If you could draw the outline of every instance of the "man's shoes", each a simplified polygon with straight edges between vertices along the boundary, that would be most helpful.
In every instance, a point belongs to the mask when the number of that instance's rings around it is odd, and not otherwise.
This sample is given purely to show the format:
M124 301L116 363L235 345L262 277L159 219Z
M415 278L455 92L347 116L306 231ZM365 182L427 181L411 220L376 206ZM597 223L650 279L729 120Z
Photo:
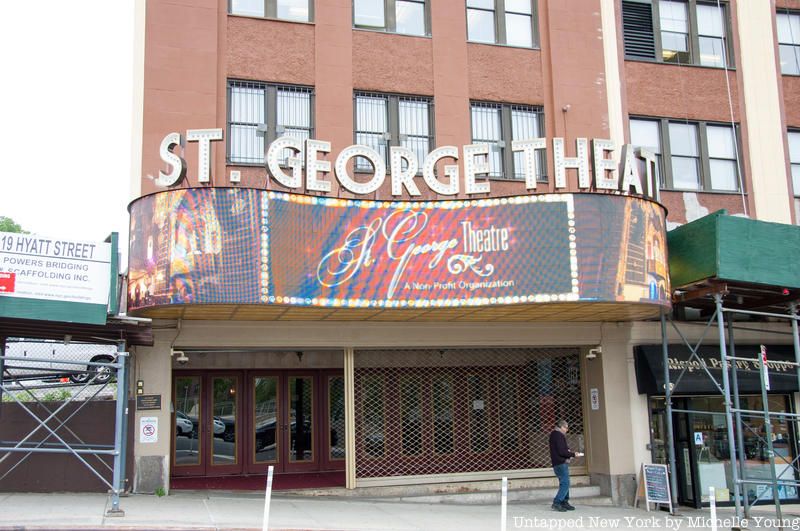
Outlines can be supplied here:
M561 505L565 510L570 511L575 510L575 507L570 504L569 503L568 501L564 501Z
M561 512L565 512L569 509L567 509L562 505L553 503L551 507L554 511Z

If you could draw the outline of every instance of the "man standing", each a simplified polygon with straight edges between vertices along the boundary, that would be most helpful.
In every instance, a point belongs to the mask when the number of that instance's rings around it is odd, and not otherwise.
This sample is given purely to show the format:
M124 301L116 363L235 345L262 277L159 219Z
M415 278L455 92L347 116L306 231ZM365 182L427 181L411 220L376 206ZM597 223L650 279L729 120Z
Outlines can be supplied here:
M568 430L568 423L564 420L559 420L556 424L554 429L551 433L549 439L549 444L551 459L554 471L559 481L559 488L552 504L552 509L559 512L563 512L576 509L569 502L569 489L570 485L568 463L571 458L585 455L579 452L574 452L569 449L565 436Z

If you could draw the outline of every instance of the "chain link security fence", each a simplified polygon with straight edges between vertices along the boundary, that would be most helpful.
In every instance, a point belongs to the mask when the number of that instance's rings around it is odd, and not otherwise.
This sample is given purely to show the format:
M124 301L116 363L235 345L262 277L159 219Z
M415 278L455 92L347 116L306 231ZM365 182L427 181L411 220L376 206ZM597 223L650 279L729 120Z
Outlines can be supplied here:
M583 416L578 348L495 348L488 349L370 350L355 351L356 476L362 478L550 468L548 437L557 419L565 419L569 424L568 442L572 448L583 449Z
M120 401L120 393L126 380L123 359L116 344L93 344L37 339L7 338L0 353L0 492L27 491L35 492L78 491L112 492L112 508L119 508L119 493L125 488L124 463L127 453L124 442L127 418L124 412L124 398Z
M87 400L104 397L114 398L114 387L110 385L95 395L98 386L107 384L113 381L114 371L112 367L92 364L114 363L117 356L117 346L112 344L69 343L37 340L11 339L6 340L4 354L0 360L2 364L2 380L4 388L3 402L15 402L14 397L22 402L38 401L61 401L69 399Z

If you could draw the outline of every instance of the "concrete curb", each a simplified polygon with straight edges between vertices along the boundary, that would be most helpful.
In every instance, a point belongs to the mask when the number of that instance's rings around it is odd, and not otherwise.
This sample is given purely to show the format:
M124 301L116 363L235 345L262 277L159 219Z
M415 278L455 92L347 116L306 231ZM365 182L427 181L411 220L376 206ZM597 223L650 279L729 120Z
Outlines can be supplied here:
M410 496L397 498L398 501L406 503L444 504L465 505L495 505L501 502L501 493L496 491L492 492L486 492L480 492L453 494ZM508 490L508 503L519 502L533 503L551 501L555 493L555 489L531 489L527 490ZM596 486L578 486L570 488L570 499L582 502L585 499L600 499L600 488ZM610 505L612 499L608 498Z

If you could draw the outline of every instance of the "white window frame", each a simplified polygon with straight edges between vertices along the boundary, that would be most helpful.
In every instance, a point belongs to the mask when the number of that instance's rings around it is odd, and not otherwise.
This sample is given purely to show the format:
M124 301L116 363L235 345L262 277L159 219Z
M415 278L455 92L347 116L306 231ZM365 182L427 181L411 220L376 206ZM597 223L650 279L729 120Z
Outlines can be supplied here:
M537 49L540 47L539 38L537 4L539 3L535 0L530 0L531 8L530 19L531 17L531 46L523 46L512 44L508 44L506 21L506 14L523 14L519 12L510 11L506 9L506 0L493 0L493 9L480 8L467 6L466 0L465 3L467 14L467 34L468 42L472 42L480 44L489 44L509 46L513 47ZM478 41L473 41L469 40L469 13L471 10L478 11L491 11L493 15L494 27L494 42Z
M776 14L777 19L776 22L778 26L778 35L779 57L781 61L781 71L783 75L789 75L796 76L800 75L800 30L796 36L791 29L792 28L791 19L798 19L798 26L800 26L800 13L789 11L781 11ZM794 71L787 71L784 66L781 51L784 47L791 47L794 53L795 61L794 65L795 67ZM790 35L791 42L788 42L785 37L781 35L780 24L781 17L786 17L789 23Z
M306 0L307 6L307 12L308 16L305 20L293 18L279 17L278 12L278 6L281 0L254 0L254 3L263 3L263 9L261 13L257 13L235 12L234 9L236 4L236 0L228 0L228 14L238 16L245 16L259 18L275 19L284 21L306 23L314 21L314 0Z
M739 128L738 124L723 123L702 121L689 121L650 117L631 116L629 120L657 122L661 152L659 162L660 186L663 190L672 191L685 191L739 194L744 183L740 161L741 155ZM696 127L697 140L698 188L676 188L673 183L672 152L670 143L669 130L670 124L684 124ZM735 158L709 157L708 132L708 127L725 127L731 129L735 152ZM717 159L735 162L736 173L735 177L736 189L730 190L716 189L712 187L712 178L710 162ZM634 143L634 139L630 138L635 147L641 147ZM640 146L643 147L652 148L652 146Z
M699 30L697 10L698 5L716 7L717 3L711 0L706 1L692 0L665 0L673 2L684 4L687 12L688 34L688 52L690 57L689 62L665 61L663 55L662 31L660 17L660 4L662 0L624 0L625 3L650 5L651 11L652 28L648 28L652 33L654 45L654 57L649 59L639 56L634 57L625 56L629 60L651 61L666 64L678 64L699 66L709 68L722 68L733 69L735 64L731 42L732 29L731 22L731 10L728 0L721 1L720 6L723 11L722 22L724 35L720 37L714 35L700 34ZM702 57L700 51L700 37L707 38L720 38L723 43L722 65L716 64L701 64ZM623 26L626 21L623 17Z
M387 168L387 173L392 173L389 158L391 146L406 146L404 141L410 138L427 138L428 147L424 155L433 150L435 141L434 126L434 107L433 98L426 96L384 93L367 91L355 91L353 108L354 142L359 144L359 134L368 134L383 135L383 144L384 158ZM375 130L369 131L358 128L359 118L359 98L373 98L383 100L386 112L385 121L386 127L381 131ZM412 133L401 130L400 117L400 104L407 101L427 104L427 135ZM356 157L354 169L357 172L372 172L372 165L362 157ZM418 160L418 173L422 172L423 160Z
M226 162L231 165L254 166L263 166L266 149L277 138L286 134L286 127L282 124L278 124L278 98L279 92L298 92L309 95L308 100L308 107L305 111L308 115L308 126L295 126L291 128L307 131L307 138L313 138L315 125L314 112L315 97L313 87L229 79L227 85L227 123ZM251 88L264 91L263 96L264 100L260 105L263 112L260 122L233 122L232 117L232 107L234 103L233 89L238 87L245 88ZM264 153L256 160L243 160L235 150L232 131L235 125L244 125L257 128L257 135L263 139L263 145Z
M430 0L353 0L353 6L352 13L353 19L352 23L354 28L359 29L378 31L403 35L426 37L430 36ZM406 33L398 31L397 26L397 3L421 4L423 8L423 26L424 28L422 33ZM356 1L364 2L371 1L377 4L383 4L383 25L368 25L358 24L356 18Z
M789 148L788 151L788 156L790 164L790 170L792 179L793 191L793 195L796 197L800 197L800 130L789 130L787 140ZM796 137L798 148L795 153L793 153L791 147L792 146L791 139Z
M501 168L493 168L490 155L490 168L489 179L524 181L525 177L521 169L516 167L515 161L522 157L516 157L512 149L512 140L525 140L529 138L515 138L513 131L513 112L517 110L535 113L535 126L538 131L538 137L544 137L544 111L542 106L476 101L470 102L471 138L471 143L483 143L496 144L500 151L499 157ZM472 119L475 108L486 108L498 110L500 117L500 138L495 140L476 137L476 125ZM538 177L538 182L547 182L547 169L544 151L538 149L536 162L539 168Z

